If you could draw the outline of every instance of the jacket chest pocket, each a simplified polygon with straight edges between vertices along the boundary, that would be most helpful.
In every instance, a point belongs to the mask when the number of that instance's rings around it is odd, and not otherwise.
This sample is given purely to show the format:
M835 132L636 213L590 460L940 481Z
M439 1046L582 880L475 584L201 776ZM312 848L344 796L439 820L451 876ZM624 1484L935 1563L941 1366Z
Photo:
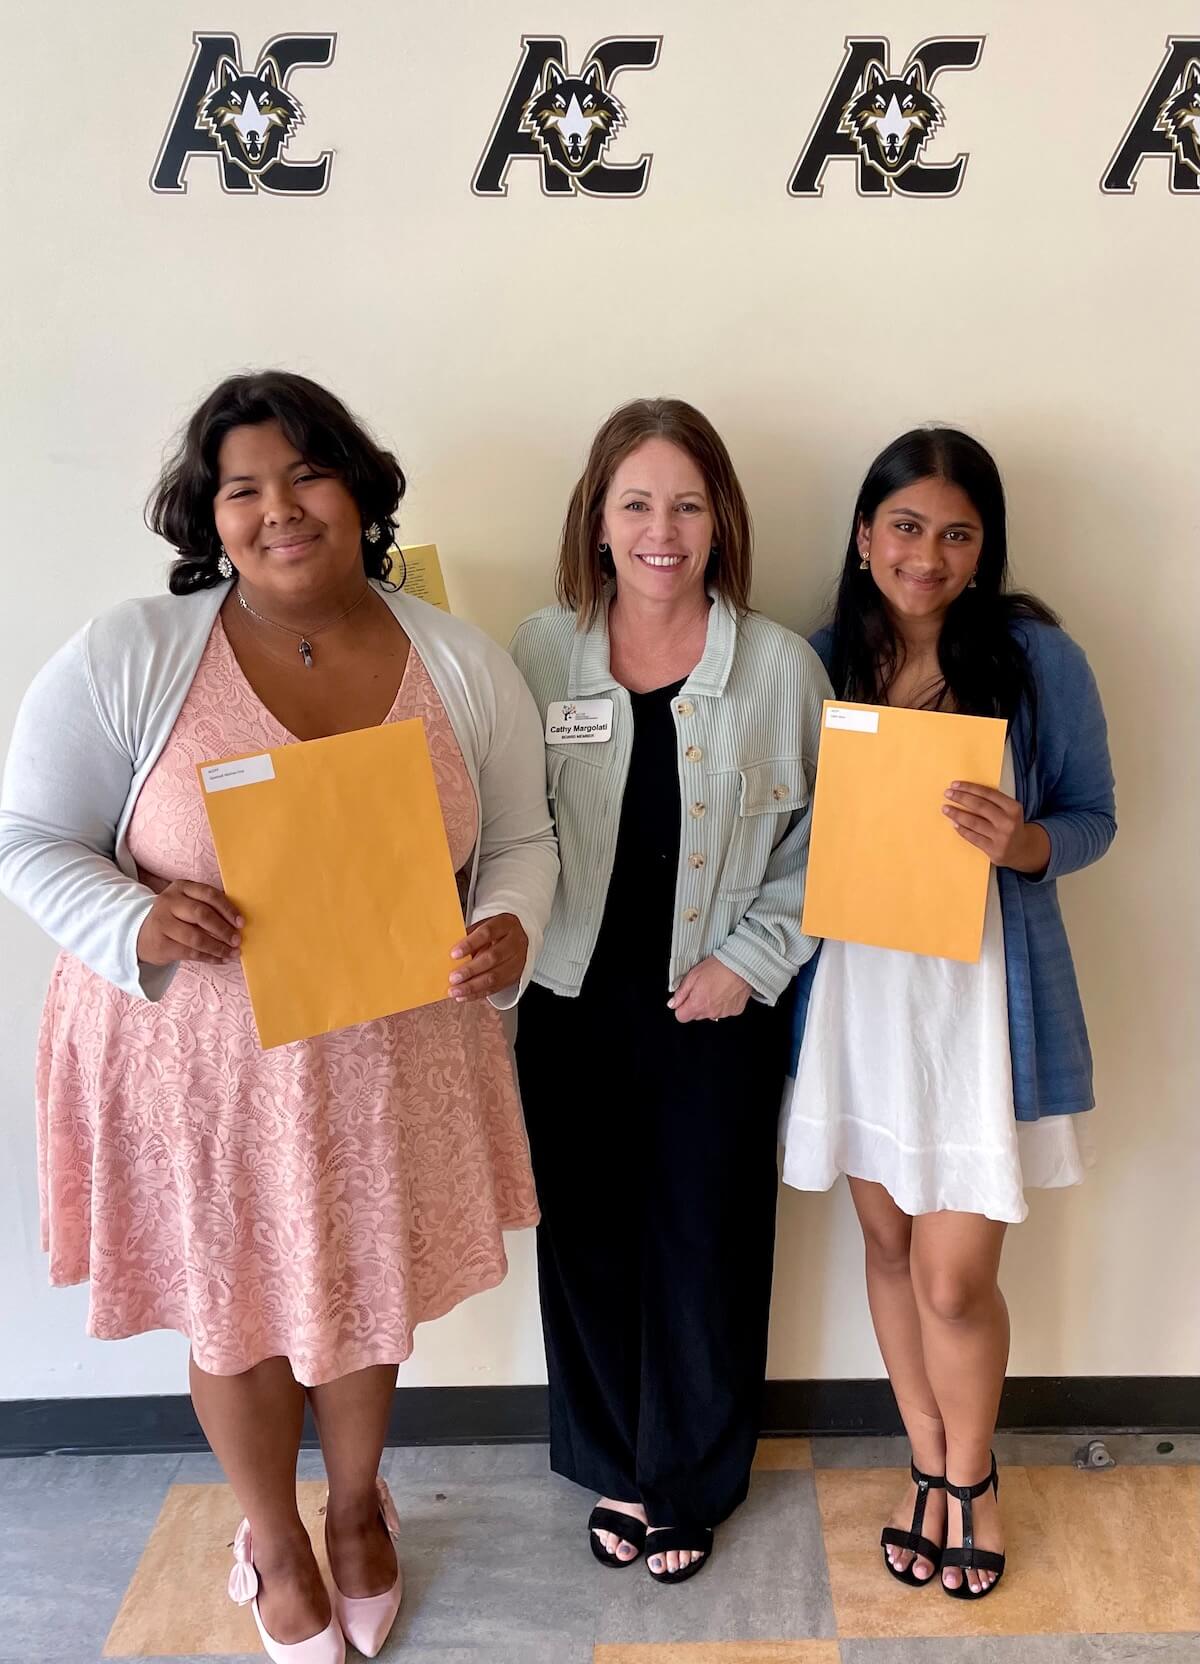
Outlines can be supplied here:
M580 755L591 748L574 746L560 748L546 747L547 799L559 842L560 873L552 910L552 936L555 950L574 962L582 962L590 938L591 922L597 906L597 873L603 868L610 809L603 759Z
M546 748L547 797L552 816L556 817L557 797L564 758L562 752Z
M552 814L557 822L558 815L565 803L577 798L587 799L603 790L598 773L592 773L603 768L604 758L585 755L589 749L598 751L599 747L574 746L546 746L546 761L547 796Z
M785 757L751 764L738 771L736 810L718 891L719 897L744 899L760 890L770 855L787 830L793 816L808 806L809 789L802 759Z

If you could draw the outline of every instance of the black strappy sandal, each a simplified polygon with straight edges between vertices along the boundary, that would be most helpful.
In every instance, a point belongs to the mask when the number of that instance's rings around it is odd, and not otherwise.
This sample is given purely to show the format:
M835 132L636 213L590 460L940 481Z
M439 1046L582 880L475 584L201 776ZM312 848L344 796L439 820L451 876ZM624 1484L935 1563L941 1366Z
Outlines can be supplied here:
M616 1510L597 1505L588 1518L588 1538L593 1555L601 1564L613 1569L623 1569L636 1563L644 1547L647 1529L646 1525L635 1517ZM605 1549L595 1534L598 1530L614 1533L633 1545L639 1552L626 1560Z
M937 1545L921 1534L929 1491L946 1488L945 1477L927 1475L919 1471L914 1464L910 1464L912 1478L917 1487L917 1496L909 1531L887 1525L881 1533L881 1547L885 1550L890 1546L909 1551L930 1561L934 1568L928 1578L922 1579L915 1575L915 1557L903 1571L894 1566L884 1551L883 1557L885 1566L889 1573L899 1581L914 1587L925 1587L935 1582L942 1562L945 1545Z
M986 1479L972 1486L957 1486L945 1481L946 1492L960 1503L962 1511L963 1543L961 1548L947 1548L942 1555L942 1569L957 1568L963 1573L962 1580L958 1588L948 1588L942 1578L942 1590L948 1597L964 1600L978 1600L986 1597L997 1587L1005 1568L1005 1554L974 1547L972 1501L992 1488L998 1501L998 1473L993 1452L990 1473ZM970 1589L965 1572L972 1570L995 1572L995 1580L989 1585L977 1591Z
M653 1529L653 1542L648 1544L649 1552L656 1555L674 1551L683 1551L700 1554L701 1558L693 1560L686 1566L675 1571L654 1572L647 1563L647 1572L657 1583L666 1584L680 1583L694 1576L707 1565L712 1556L713 1532L711 1528L695 1526L670 1526Z

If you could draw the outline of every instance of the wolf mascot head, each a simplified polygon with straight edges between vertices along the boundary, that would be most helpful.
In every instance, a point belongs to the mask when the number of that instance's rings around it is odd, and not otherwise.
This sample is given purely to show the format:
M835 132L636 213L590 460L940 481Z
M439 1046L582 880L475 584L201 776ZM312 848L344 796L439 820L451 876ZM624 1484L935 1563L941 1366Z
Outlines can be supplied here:
M583 175L602 160L603 152L625 119L624 107L606 88L602 66L593 62L581 77L569 77L562 65L551 60L546 64L539 87L523 108L522 121L533 131L549 161L571 175Z
M277 160L283 145L304 118L299 102L283 87L276 64L268 57L254 75L246 75L228 58L223 58L217 68L216 84L200 103L200 124L215 136L229 159L250 174L261 174Z
M869 64L862 89L846 104L841 123L855 139L866 162L886 175L897 175L916 162L922 147L944 118L944 111L938 100L926 90L921 64L914 64L902 78L889 77L879 63Z
M1158 123L1167 130L1178 157L1189 167L1200 174L1200 62L1193 60L1187 67L1180 90L1165 102Z

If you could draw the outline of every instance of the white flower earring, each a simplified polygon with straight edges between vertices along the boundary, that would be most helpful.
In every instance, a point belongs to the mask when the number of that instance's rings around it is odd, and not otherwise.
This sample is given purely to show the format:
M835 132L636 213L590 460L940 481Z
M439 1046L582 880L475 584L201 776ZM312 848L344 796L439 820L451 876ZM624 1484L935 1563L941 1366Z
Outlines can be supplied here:
M223 545L217 563L217 570L220 577L224 580L230 580L234 574L234 568L229 556Z

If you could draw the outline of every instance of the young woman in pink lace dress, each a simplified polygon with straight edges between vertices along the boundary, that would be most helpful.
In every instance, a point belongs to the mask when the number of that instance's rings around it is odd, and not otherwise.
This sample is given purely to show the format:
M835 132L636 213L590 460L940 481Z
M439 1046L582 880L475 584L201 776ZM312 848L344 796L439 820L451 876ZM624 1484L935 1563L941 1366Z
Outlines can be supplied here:
M37 1080L42 1221L53 1283L90 1282L89 1332L110 1339L170 1327L190 1337L193 1405L246 1513L230 1592L250 1601L268 1654L295 1664L338 1664L347 1634L362 1651L376 1652L400 1602L392 1506L376 1479L396 1377L416 1327L505 1276L502 1230L535 1224L538 1212L499 1008L513 1004L536 954L558 871L545 794L540 720L511 659L476 630L381 586L404 476L331 394L298 376L270 373L225 381L197 411L153 501L153 524L178 550L167 596L122 605L90 623L38 676L19 714L0 811L0 885L61 944L40 1034ZM239 964L239 900L224 895L195 773L196 762L414 717L424 722L469 929L443 1003L263 1052ZM306 1399L317 1422L330 1483L326 1530L335 1589L327 1596L296 1507L295 1468ZM372 860L372 827L364 824L358 859Z

